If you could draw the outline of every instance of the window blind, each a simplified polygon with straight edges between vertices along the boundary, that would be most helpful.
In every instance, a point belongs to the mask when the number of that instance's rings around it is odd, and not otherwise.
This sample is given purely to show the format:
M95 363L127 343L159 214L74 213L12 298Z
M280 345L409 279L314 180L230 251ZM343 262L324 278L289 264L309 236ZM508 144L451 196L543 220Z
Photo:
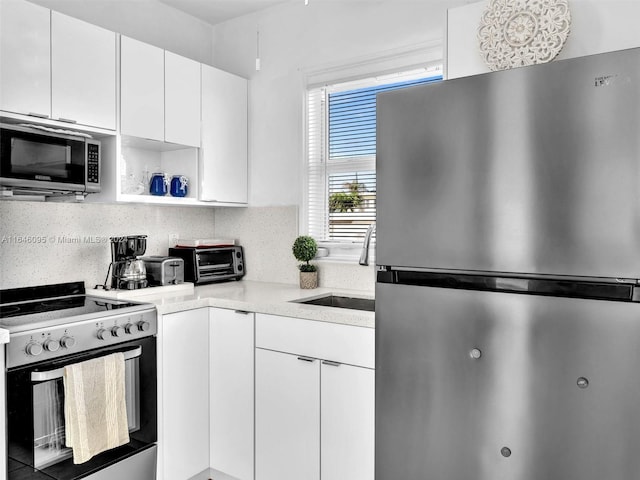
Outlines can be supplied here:
M368 227L376 220L376 181L375 164L376 142L376 95L381 92L442 80L441 75L381 84L377 79L370 79L367 86L356 88L340 85L327 86L310 90L308 96L308 228L309 235L321 241L361 241Z

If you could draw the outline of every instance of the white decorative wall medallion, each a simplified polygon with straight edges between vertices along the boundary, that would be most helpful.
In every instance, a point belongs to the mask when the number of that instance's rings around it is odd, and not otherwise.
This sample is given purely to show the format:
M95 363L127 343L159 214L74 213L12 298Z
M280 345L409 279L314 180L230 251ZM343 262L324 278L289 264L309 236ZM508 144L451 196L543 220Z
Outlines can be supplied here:
M481 53L487 65L493 71L548 62L555 58L561 50L570 32L571 17L568 0L489 0L489 4L482 14L478 35Z

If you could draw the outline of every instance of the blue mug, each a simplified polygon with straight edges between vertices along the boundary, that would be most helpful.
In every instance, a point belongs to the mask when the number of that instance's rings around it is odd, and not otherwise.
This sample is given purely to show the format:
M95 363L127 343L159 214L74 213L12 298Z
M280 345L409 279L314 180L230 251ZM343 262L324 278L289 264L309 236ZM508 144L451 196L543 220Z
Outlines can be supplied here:
M179 176L177 175L172 178L171 182L170 191L171 195L175 197L186 197L188 190L188 179L184 176Z
M167 182L165 178L165 174L161 173L154 173L151 178L150 183L150 194L158 196L163 196L167 194Z

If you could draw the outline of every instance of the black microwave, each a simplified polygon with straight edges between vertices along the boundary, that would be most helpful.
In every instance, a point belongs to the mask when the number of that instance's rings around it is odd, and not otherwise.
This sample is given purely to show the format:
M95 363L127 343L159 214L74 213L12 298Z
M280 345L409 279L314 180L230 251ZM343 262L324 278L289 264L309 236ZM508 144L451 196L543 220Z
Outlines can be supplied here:
M245 273L245 268L243 250L241 246L228 246L224 247L181 247L169 248L169 256L181 258L184 260L184 280L196 284L235 280L240 280Z
M37 125L9 124L0 124L0 188L18 193L51 194L74 193L79 194L100 192L101 152L101 143L81 133L74 134L55 132Z

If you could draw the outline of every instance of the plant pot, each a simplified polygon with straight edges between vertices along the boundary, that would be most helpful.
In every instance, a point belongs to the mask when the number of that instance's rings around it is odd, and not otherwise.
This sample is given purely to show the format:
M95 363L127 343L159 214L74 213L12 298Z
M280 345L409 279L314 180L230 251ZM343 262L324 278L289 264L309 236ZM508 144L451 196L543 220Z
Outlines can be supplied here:
M300 289L312 289L318 287L318 271L314 272L300 272Z

